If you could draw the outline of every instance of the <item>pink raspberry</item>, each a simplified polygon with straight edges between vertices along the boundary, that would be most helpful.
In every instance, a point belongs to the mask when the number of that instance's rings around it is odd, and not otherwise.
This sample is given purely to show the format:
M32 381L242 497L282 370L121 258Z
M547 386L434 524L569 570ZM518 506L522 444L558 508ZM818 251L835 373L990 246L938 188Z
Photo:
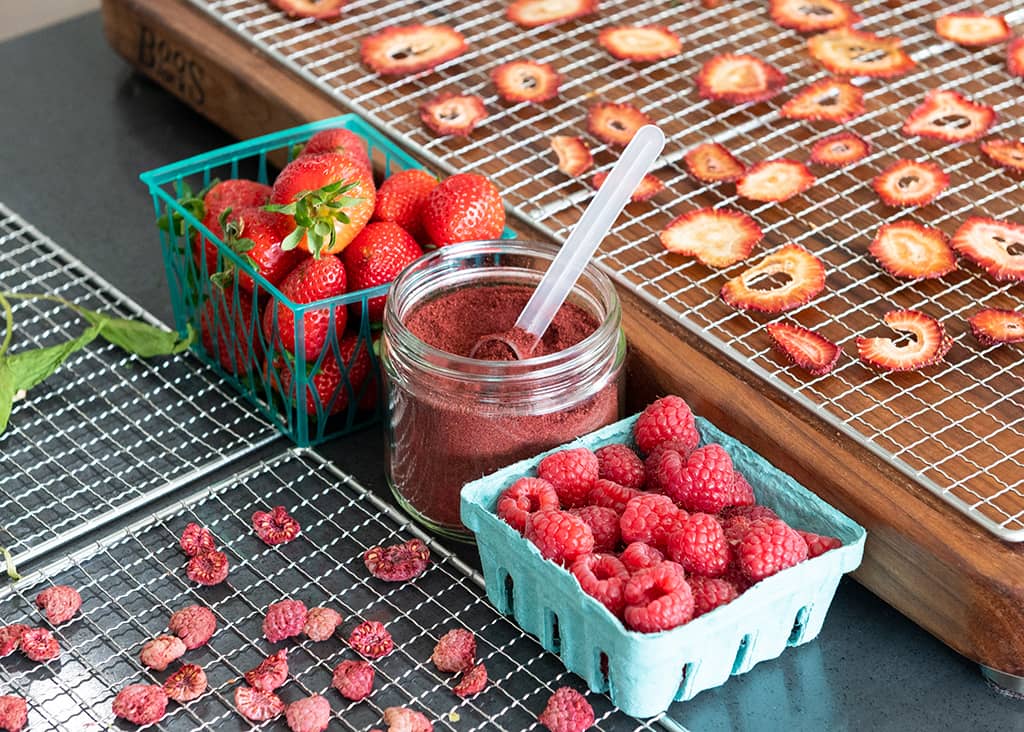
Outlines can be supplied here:
M216 617L210 609L197 605L191 605L175 612L171 617L168 624L169 629L183 641L188 650L193 650L203 646L210 640L216 630L217 624Z
M252 525L258 537L266 544L272 546L290 542L300 533L301 527L297 520L292 517L284 506L277 506L270 512L257 511L252 514Z
M652 567L641 570L632 576L627 583L624 592L626 604L624 615L626 626L639 632L657 632L672 629L689 621L693 617L694 603L691 588L686 582L684 569L674 562L666 561Z
M833 549L840 548L843 543L838 539L830 536L820 535L810 532L797 530L797 532L806 543L808 548L808 557L813 558Z
M336 629L342 622L342 616L332 608L316 607L308 610L303 632L311 640L317 642L325 641L332 637Z
M384 721L388 726L389 732L433 732L433 726L427 717L420 712L404 707L388 707L383 712Z
M663 553L654 547L643 542L635 542L628 544L619 557L626 569L631 573L635 573L641 570L655 565L663 561L664 557Z
M184 529L179 542L182 551L190 558L209 551L214 551L216 548L214 537L208 529L195 523L188 523Z
M289 704L286 710L286 720L291 732L322 732L328 728L331 712L329 701L323 697L315 694Z
M593 552L609 552L617 550L621 537L621 532L619 524L619 515L614 509L596 506L586 506L578 509L573 509L569 511L583 520L590 528L594 538Z
M537 546L542 556L559 564L568 564L580 556L592 552L594 547L594 536L589 526L580 518L565 511L557 510L542 510L530 515L526 525L525 537Z
M620 519L621 540L626 543L639 542L649 543L658 548L662 548L666 545L669 531L675 527L679 514L679 510L672 500L666 496L655 494L641 494L628 502Z
M466 629L459 628L448 631L440 638L430 658L439 671L447 673L461 672L473 665L476 651L476 640L474 634Z
M753 505L751 506L734 506L726 507L719 515L728 543L732 546L737 545L753 522L760 519L777 519L778 517L772 509L761 505Z
M140 653L140 662L148 668L158 671L164 671L174 661L181 657L187 650L183 641L179 637L168 635L162 635L145 643Z
M242 716L251 721L260 722L273 719L285 711L285 704L276 694L246 686L238 686L235 691L235 704L238 711Z
M270 643L275 643L302 633L307 617L307 609L301 601L288 599L270 605L263 623L263 631L266 638Z
M667 548L668 557L682 566L686 571L709 577L718 577L724 573L731 559L730 550L723 528L715 517L704 513L692 513L682 529L670 535Z
M743 475L738 470L734 472L734 482L732 488L730 502L730 506L753 506L756 502L756 498L752 487Z
M620 516L629 500L641 494L639 490L625 487L608 480L598 479L588 493L587 502L592 505L614 509Z
M62 624L70 620L78 611L82 604L82 598L78 591L68 586L59 585L47 588L38 594L35 601L37 606L44 610L48 622L54 626Z
M738 595L737 587L725 579L691 575L688 579L694 602L694 618L698 617L710 611L735 599Z
M692 450L699 444L699 437L693 415L689 407L683 399L677 396L667 396L650 404L638 418L634 426L634 439L641 453L648 454L660 444L672 440L678 440Z
M627 488L639 489L644 485L645 479L644 463L631 448L623 444L611 444L600 448L594 453L598 460L599 468L598 478L608 480Z
M587 448L575 448L554 453L543 459L538 466L537 472L539 477L546 480L554 486L562 507L569 508L581 506L586 503L587 496L594 483L598 479L599 465L597 457Z
M483 663L479 663L466 670L462 675L459 681L453 688L453 693L460 698L467 698L476 694L483 690L487 683L488 679L486 668Z
M421 539L413 539L403 543L387 546L374 546L364 552L363 561L369 572L378 579L390 582L402 582L411 580L423 573L429 565L431 551Z
M799 534L780 519L759 519L751 524L737 547L737 558L741 569L750 580L757 582L782 570L795 565L808 558L808 545Z
M550 697L544 710L538 717L538 721L551 732L582 732L590 728L595 722L594 710L581 693L570 687L561 687Z
M538 510L559 509L559 499L554 487L548 481L538 478L525 477L519 479L503 492L497 501L496 511L497 515L520 533L524 533L527 517Z
M58 642L49 630L42 628L31 628L22 632L19 644L20 651L32 661L45 662L60 656L60 648Z
M153 685L135 684L124 687L117 695L112 703L112 709L115 716L140 726L152 724L162 719L165 714L168 698L162 686Z
M194 555L189 561L186 572L188 578L196 583L207 586L217 585L227 578L229 571L229 564L227 555L221 551L211 550Z
M349 643L353 650L367 658L376 659L387 655L394 649L394 640L383 624L377 621L365 621L354 628L349 637Z
M372 693L375 674L373 667L367 662L362 660L344 660L333 671L332 685L344 697L352 701L359 701L367 697Z
M285 683L289 672L286 648L281 650L265 659L257 666L244 673L245 680L251 687L265 691L274 691Z
M576 578L584 592L601 602L612 614L620 617L624 608L624 587L631 574L620 560L611 554L590 554L578 558L569 569Z
M7 732L19 732L24 728L27 723L27 703L24 698L17 696L0 696L0 730Z
M22 624L14 624L0 627L0 659L12 653L19 648L21 638L23 633L27 630L29 630L29 626Z
M645 484L645 490L652 492L664 493L664 484L666 480L666 472L680 472L685 464L694 447L679 440L670 440L660 444L649 453L644 462L646 479ZM667 453L674 453L673 462L665 467L661 465Z
M681 471L677 471L669 453L662 458L660 465L663 469L661 477L665 494L686 510L713 513L719 512L729 503L733 496L734 471L731 459L725 449L717 444L710 444L694 450L690 455Z
M163 688L168 697L180 703L191 701L197 699L207 690L208 684L207 676L202 668L194 664L184 664L165 681Z

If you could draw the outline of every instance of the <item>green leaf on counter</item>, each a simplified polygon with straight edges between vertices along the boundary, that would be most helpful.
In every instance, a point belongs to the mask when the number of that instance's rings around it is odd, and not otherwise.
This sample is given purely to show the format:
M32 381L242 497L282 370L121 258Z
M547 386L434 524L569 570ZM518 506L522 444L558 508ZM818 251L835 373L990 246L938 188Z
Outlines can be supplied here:
M0 356L0 434L2 434L6 429L13 407L14 398L18 391L15 387L13 374L11 370L6 356Z
M6 572L9 578L13 581L17 581L21 579L21 576L18 572L14 563L13 558L9 550L5 547L0 547L0 553L2 553L6 567Z
M141 321L113 317L81 308L75 308L83 317L95 326L99 327L99 337L129 352L144 358L176 354L188 349L194 340L194 334L190 326L188 336L182 338L175 332L166 330Z

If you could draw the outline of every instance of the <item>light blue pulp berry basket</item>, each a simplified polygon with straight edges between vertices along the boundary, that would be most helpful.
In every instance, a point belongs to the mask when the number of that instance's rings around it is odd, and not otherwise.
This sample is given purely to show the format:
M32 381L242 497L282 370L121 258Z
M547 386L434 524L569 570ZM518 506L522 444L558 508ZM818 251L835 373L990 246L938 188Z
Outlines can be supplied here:
M543 557L536 548L495 514L498 496L519 477L534 474L541 459L551 452L581 446L593 449L612 443L632 444L633 416L543 454L515 464L464 486L461 495L461 521L476 534L489 600L502 613L511 614L525 631L537 636L544 648L559 655L567 668L581 676L593 692L608 692L614 705L632 717L650 717L665 711L673 701L684 701L782 653L786 647L805 643L817 637L842 575L857 568L861 562L866 531L743 444L700 417L696 420L703 444L719 443L728 451L736 467L749 479L759 503L770 507L795 528L837 537L844 545L759 582L734 601L673 630L648 635L629 631L598 601L584 593L571 573ZM602 670L603 658L607 664L607 675Z

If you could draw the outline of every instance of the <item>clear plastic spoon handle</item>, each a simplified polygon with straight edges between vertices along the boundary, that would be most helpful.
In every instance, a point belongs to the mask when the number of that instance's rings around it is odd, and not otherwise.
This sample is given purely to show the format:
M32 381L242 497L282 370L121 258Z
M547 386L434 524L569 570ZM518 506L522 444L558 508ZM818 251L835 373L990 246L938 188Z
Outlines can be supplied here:
M654 125L646 125L638 130L568 237L517 319L515 326L539 339L545 332L599 245L610 229L642 179L663 149L665 138L661 130Z

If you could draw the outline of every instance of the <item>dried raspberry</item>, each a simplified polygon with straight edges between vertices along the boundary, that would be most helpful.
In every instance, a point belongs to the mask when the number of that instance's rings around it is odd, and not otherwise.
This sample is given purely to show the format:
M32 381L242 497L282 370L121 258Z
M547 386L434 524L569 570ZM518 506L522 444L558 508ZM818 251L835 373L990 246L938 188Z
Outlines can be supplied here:
M587 496L587 502L592 505L610 508L621 514L629 500L640 494L639 490L622 486L609 480L599 479L594 484Z
M621 560L610 554L590 554L578 558L569 569L576 578L584 592L598 600L614 615L621 617L625 605L624 596L624 586L630 576L630 572Z
M302 633L307 617L307 609L302 601L288 599L269 605L263 624L263 631L266 638L270 643L275 643Z
M808 545L799 534L780 519L761 519L752 523L737 547L738 562L744 574L750 579L756 582L805 560L808 555Z
M497 501L496 514L520 533L524 533L527 518L530 514L540 510L559 508L559 499L554 487L546 480L539 478L524 477L519 479L503 492Z
M208 682L206 674L200 666L193 664L185 664L170 676L164 684L164 691L169 698L181 703L197 699L207 690Z
M439 639L430 658L439 671L447 673L461 672L472 666L475 657L476 647L476 640L474 634L468 630L459 628L449 631Z
M349 643L353 650L368 658L375 659L385 656L393 650L394 644L392 637L383 624L377 621L365 621L357 626L350 634Z
M186 573L189 579L199 584L209 586L216 585L224 581L228 577L229 566L227 554L216 550L210 550L196 555L189 560Z
M24 698L16 696L0 696L0 730L7 732L19 732L24 728L27 723L27 703Z
M32 661L45 662L60 656L60 646L49 630L42 628L32 628L23 631L20 638L19 647L22 653Z
M371 547L363 555L364 564L373 576L384 581L395 582L408 581L422 574L429 564L430 552L425 543L417 538L407 542L386 547L380 546Z
M157 671L164 671L174 661L181 657L187 650L183 641L179 637L168 635L161 635L145 644L140 653L140 660L143 665Z
M0 627L0 659L12 653L18 649L22 635L30 627L23 624L14 624L6 626Z
M644 542L633 542L628 545L619 556L619 558L630 573L635 573L641 570L655 565L663 561L664 557L663 553L654 547Z
M307 637L316 642L326 641L332 636L335 630L342 622L342 616L336 611L330 608L316 607L308 610L303 632Z
M53 586L39 593L35 601L37 606L44 610L47 619L50 624L55 626L65 623L73 617L82 605L82 599L78 591L68 586Z
M671 629L687 622L693 617L694 602L690 586L686 583L683 567L673 562L665 561L653 567L641 570L632 576L627 583L624 590L626 605L624 613L625 624L631 629L641 632L657 632Z
M661 463L667 453L676 453L670 470L679 470L696 446L687 441L675 440L670 440L660 444L651 451L645 460L646 483L645 491L664 493L663 479L665 474L669 471L669 467L663 467Z
M117 695L112 704L112 709L115 716L140 726L152 724L163 718L168 701L167 695L161 686L153 685L135 684L124 687Z
M265 659L256 667L244 673L244 677L247 683L254 688L266 691L274 691L286 682L288 674L287 649L283 649Z
M710 577L718 577L724 573L730 561L730 551L722 526L714 516L700 512L691 514L682 529L670 535L667 548L668 557L681 565L687 572Z
M582 732L592 726L595 721L594 711L583 695L572 687L561 687L550 697L544 710L538 717L539 722L552 732Z
M284 506L276 506L270 513L261 511L254 512L252 516L252 524L257 535L263 542L271 546L287 543L294 539L300 532L300 524L288 512Z
M526 523L525 537L534 544L545 558L560 564L569 564L578 557L591 552L594 546L594 536L589 526L580 518L565 511L557 510L543 510L530 515Z
M694 600L694 618L698 617L710 611L735 599L739 594L736 587L727 580L720 578L713 578L695 575L689 577L688 580Z
M643 486L645 479L644 463L635 452L626 445L622 444L611 444L600 448L594 453L598 460L599 469L598 474L599 479L607 480L627 488L639 489Z
M315 694L289 704L286 711L287 724L292 732L322 732L328 728L331 712L329 701L323 697Z
M584 447L557 452L545 457L537 467L538 476L552 484L563 508L580 507L586 503L587 495L599 476L599 462L594 453Z
M189 523L184 529L180 538L180 546L183 552L189 557L193 557L199 554L216 549L215 540L210 530L195 523Z
M216 631L217 623L215 615L210 609L197 605L191 605L173 613L168 623L169 630L183 640L188 650L194 650L206 644Z
M242 716L251 721L260 722L272 719L283 713L285 709L284 703L276 694L256 689L246 686L238 686L235 691L235 704L238 711Z
M797 532L807 545L808 551L808 558L813 558L833 549L840 548L843 543L837 538L825 535L820 535L810 532L797 530Z
M362 660L344 660L333 670L332 685L344 697L352 701L360 701L372 693L375 674L373 667L367 662Z
M661 479L665 493L686 510L713 513L721 511L733 499L734 468L730 457L723 447L717 444L711 444L699 448L691 454L681 472L672 470L673 464L670 460L662 460L661 467L670 472L662 472Z
M594 540L593 552L609 552L614 551L618 548L621 537L621 532L619 524L619 515L614 509L597 506L584 506L586 507L571 510L570 513L579 517L590 527Z
M486 668L482 662L474 666L463 673L459 681L453 688L453 693L460 698L467 698L476 694L483 690L487 683L488 679Z
M404 707L388 707L383 712L384 721L389 727L389 732L433 732L433 725L423 713Z
M648 454L658 445L669 440L678 440L687 445L691 445L690 450L694 450L699 443L699 437L692 412L684 400L677 396L666 396L650 404L637 419L633 429L634 439L641 453Z
M627 543L639 541L651 544L658 548L664 548L667 542L669 530L674 527L680 510L668 496L653 494L642 494L628 502L620 520L622 540Z

